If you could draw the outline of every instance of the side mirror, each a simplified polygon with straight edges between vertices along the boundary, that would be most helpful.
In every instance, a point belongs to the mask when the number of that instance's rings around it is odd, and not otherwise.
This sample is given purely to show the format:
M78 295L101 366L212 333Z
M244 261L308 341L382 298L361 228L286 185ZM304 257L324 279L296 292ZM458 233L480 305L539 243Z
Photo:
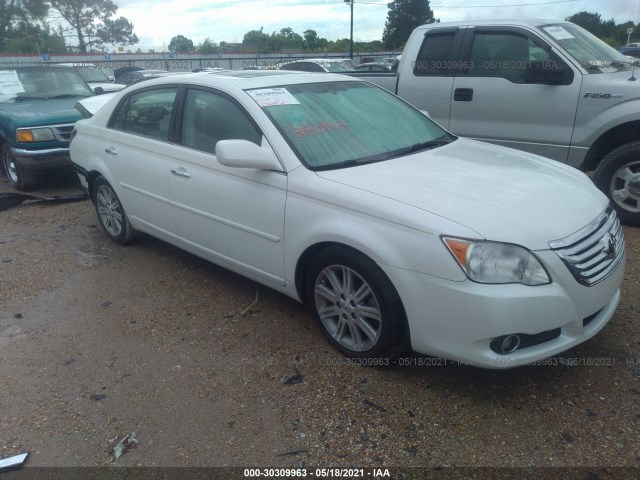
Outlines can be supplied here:
M230 167L241 168L249 168L267 170L281 170L280 164L275 154L270 147L262 147L246 140L222 140L217 143L215 151L218 162L223 165Z
M525 83L530 84L559 85L568 85L572 83L573 79L573 70L567 66L554 60L543 60L539 61L530 61L525 71Z
M105 93L104 88L101 86L99 86L94 89L94 93L97 95L101 95Z

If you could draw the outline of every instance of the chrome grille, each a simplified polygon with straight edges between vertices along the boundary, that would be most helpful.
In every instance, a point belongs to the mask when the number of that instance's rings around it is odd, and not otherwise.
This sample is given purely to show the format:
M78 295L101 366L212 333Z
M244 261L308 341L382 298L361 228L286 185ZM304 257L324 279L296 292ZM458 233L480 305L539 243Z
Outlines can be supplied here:
M603 280L611 274L624 256L624 239L620 222L614 210L610 207L583 229L563 239L549 242L550 247L562 260L579 283L588 286L592 286Z
M52 130L56 139L61 142L66 142L66 143L70 142L71 133L74 127L74 124L62 124L58 125L51 125L50 127Z

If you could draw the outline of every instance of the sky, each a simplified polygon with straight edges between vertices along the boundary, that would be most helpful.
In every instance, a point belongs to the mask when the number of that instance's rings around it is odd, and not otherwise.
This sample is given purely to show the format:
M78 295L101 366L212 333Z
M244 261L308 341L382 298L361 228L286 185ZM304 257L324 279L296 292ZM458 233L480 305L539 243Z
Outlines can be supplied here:
M192 40L196 45L208 37L215 42L225 41L229 43L241 42L245 32L263 27L265 33L270 34L288 26L301 36L305 30L313 29L322 37L332 40L350 37L350 6L342 0L114 0L119 7L116 15L125 17L133 23L134 31L140 40L136 47L144 50L152 49L159 51L165 50L172 37L182 35ZM560 20L580 11L597 12L605 20L614 19L618 24L630 20L639 23L640 0L431 0L430 5L436 18L443 22L478 19L537 18ZM354 41L380 40L388 13L387 0L354 0Z

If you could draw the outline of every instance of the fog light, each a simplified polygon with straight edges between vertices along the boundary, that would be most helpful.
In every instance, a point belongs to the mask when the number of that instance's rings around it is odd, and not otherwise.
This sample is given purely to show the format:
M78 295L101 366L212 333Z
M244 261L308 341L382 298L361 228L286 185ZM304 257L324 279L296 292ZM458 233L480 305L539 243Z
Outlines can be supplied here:
M521 341L519 335L509 335L504 337L500 345L500 350L502 354L509 354L513 352L519 348Z

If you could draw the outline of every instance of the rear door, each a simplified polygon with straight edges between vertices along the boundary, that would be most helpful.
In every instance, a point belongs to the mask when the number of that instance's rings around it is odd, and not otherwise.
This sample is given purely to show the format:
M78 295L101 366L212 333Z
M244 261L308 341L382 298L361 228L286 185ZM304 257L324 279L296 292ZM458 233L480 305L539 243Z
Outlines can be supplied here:
M124 207L134 226L143 225L145 230L161 238L169 240L175 238L171 209L170 186L169 182L172 145L169 142L169 134L177 88L173 86L162 86L137 91L124 98L110 122L104 140L104 158L109 170L109 180L116 183L114 187Z

